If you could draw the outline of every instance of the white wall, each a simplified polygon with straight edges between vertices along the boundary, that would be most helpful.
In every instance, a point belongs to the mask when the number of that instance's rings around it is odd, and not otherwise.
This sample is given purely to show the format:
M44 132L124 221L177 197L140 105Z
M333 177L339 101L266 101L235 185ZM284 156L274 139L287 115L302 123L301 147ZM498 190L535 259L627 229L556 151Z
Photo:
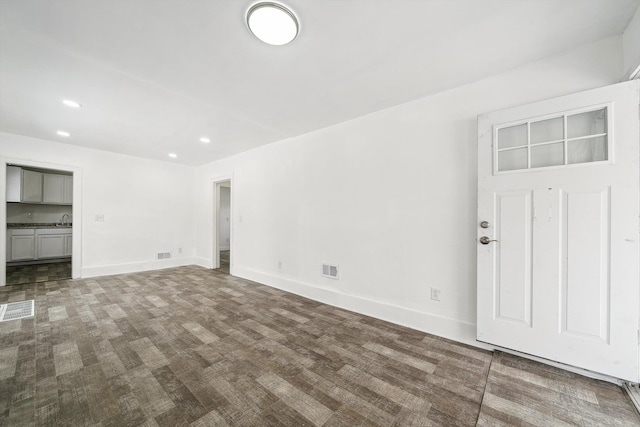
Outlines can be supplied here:
M476 294L477 114L619 82L622 72L621 37L615 37L478 82L260 148L198 168L196 175L197 236L196 253L200 265L212 265L212 182L219 176L234 175L233 232L234 274L349 309L464 342L475 342ZM319 271L323 261L340 265L340 281L321 277ZM430 286L441 289L441 302L430 301Z
M62 169L76 169L82 181L74 184L80 189L80 200L74 195L74 237L77 226L81 227L81 277L144 270L191 263L194 251L193 200L192 186L194 169L190 167L94 150L6 133L0 133L0 176L5 176L4 165L8 162L44 167L58 166ZM172 252L173 259L157 260L157 252ZM78 218L75 213L76 203L81 203L82 218ZM5 260L4 245L0 245L0 260ZM0 229L0 241L4 241L6 229ZM95 221L95 215L104 215L104 222ZM3 208L0 223L6 222L6 213ZM4 203L4 183L0 191L0 197ZM178 248L182 248L182 254L178 253Z
M220 189L220 207L219 211L220 219L219 226L220 238L219 242L220 246L220 250L230 250L230 214L231 192L230 187L222 186Z
M625 30L622 37L623 53L623 70L627 79L640 65L640 7L639 7Z

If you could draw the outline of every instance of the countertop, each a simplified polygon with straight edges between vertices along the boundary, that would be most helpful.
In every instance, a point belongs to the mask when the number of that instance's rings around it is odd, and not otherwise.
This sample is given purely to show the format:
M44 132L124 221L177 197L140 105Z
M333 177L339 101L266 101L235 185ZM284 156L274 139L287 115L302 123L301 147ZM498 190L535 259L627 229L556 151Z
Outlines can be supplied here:
M71 228L73 224L69 223L64 225L60 225L55 223L7 223L7 229L37 228L39 229L44 228Z

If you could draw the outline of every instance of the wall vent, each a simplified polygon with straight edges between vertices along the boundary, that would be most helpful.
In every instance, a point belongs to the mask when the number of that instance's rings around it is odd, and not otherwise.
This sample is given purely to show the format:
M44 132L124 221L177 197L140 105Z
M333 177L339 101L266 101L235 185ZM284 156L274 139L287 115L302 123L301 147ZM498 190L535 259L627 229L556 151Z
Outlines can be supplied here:
M157 255L158 259L167 259L171 258L171 254L170 252L167 252L163 253L158 253Z
M322 267L322 275L326 277L334 279L338 279L338 266L336 265L323 264Z

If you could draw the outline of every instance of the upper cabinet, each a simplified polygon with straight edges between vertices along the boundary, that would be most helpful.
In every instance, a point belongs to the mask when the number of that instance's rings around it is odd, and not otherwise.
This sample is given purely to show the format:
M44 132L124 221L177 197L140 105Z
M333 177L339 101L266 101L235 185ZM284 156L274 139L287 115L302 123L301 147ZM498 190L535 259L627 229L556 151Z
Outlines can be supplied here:
M73 177L69 175L64 175L52 173L35 171L23 169L15 166L7 166L7 202L16 202L40 204L45 204L68 205L72 204L73 194Z
M63 204L72 204L73 200L73 176L66 175L63 177L64 179L63 194Z
M42 202L43 188L43 173L27 170L22 170L22 183L21 202L33 202L40 203Z
M43 176L43 185L42 202L45 203L60 204L64 203L64 176L55 174L45 173Z
M21 191L22 169L18 167L14 166L7 166L6 197L6 202L21 202Z

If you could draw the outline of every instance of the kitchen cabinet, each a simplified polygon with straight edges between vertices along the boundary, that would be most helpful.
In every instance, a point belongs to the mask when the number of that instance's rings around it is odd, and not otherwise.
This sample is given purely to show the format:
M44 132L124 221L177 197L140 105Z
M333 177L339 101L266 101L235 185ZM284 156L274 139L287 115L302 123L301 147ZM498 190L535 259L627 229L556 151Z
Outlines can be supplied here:
M72 257L72 234L70 233L64 235L65 242L64 245L64 256Z
M14 230L8 230L7 237L7 261L18 261L35 259L36 255L35 250L35 229L16 229Z
M7 261L23 261L70 257L72 254L72 228L29 228L27 229L9 229L7 235Z
M65 235L64 230L50 229L36 229L36 253L38 259L55 258L64 256L65 252Z
M72 204L73 200L73 176L65 175L64 174L63 197L63 204Z
M62 204L64 201L64 176L56 174L45 173L43 176L43 184L42 201L43 203L58 204Z
M22 169L22 177L21 200L23 202L33 202L38 203L42 202L43 182L43 173Z
M53 173L41 172L24 169L16 166L7 166L6 199L7 202L18 202L36 204L44 204L71 205L73 201L73 176Z
M7 166L6 199L7 202L21 202L21 191L22 169L18 167L14 166Z

